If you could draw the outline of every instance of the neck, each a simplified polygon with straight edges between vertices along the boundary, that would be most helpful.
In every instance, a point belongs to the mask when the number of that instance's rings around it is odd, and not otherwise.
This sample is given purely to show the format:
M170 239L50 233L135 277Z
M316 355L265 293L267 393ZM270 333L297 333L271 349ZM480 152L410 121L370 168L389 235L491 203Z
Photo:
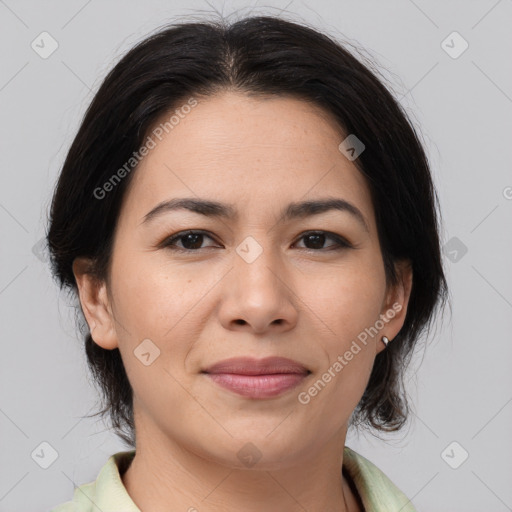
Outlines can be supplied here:
M131 498L140 509L155 512L185 511L194 512L225 512L236 511L253 512L268 511L307 512L359 512L363 510L358 497L354 493L342 472L343 450L347 431L339 432L313 453L306 453L284 465L277 460L264 466L259 463L248 469L240 469L197 454L179 445L158 433L138 429L136 454L130 466L122 476L122 480Z

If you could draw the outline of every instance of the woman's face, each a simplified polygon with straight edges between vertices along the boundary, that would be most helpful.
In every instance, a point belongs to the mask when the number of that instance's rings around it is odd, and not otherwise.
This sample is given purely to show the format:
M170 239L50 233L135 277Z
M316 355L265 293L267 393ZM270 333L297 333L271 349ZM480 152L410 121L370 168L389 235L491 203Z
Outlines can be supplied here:
M97 302L87 304L83 277L78 276L83 307L95 342L107 349L119 347L134 394L137 436L184 448L202 457L235 467L244 467L244 454L260 458L260 467L286 467L340 443L343 447L348 420L365 390L376 354L383 349L382 334L393 340L403 324L409 292L408 286L387 289L370 193L361 174L338 148L344 137L329 116L308 103L289 98L256 99L237 93L225 93L199 101L185 116L151 148L138 167L123 202L115 235L109 289L102 285ZM307 369L307 375L276 378L295 385L278 392L276 386L257 393L251 385L262 377L248 377L242 392L221 385L203 370L232 357L266 358L275 356L292 359ZM218 203L223 207L203 209L203 214L184 208L162 208L148 216L162 202L185 198ZM311 210L298 207L302 202L334 200L350 203L351 207ZM201 231L194 236L184 234L186 230ZM172 241L168 238L179 233L183 236Z

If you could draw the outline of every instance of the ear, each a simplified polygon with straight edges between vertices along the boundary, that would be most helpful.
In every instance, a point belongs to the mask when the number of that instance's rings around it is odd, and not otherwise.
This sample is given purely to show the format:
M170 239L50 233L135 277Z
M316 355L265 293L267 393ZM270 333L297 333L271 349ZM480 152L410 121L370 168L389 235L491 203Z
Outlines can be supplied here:
M108 296L105 282L101 282L90 272L91 264L91 260L84 258L76 258L73 262L73 272L77 283L82 310L89 327L93 341L104 349L111 350L118 347L118 341L116 332L114 326L114 320L111 307Z
M381 318L384 318L384 326L378 336L378 342L376 345L376 354L387 348L381 341L381 336L386 336L391 342L397 336L403 325L405 320L412 286L413 276L411 262L408 260L400 260L395 266L397 274L397 284L388 288L381 313Z

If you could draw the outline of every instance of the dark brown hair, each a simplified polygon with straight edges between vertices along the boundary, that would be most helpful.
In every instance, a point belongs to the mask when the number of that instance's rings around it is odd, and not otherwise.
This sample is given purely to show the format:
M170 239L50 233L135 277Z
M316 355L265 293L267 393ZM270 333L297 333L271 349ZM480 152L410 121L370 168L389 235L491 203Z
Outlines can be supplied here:
M191 97L207 97L224 90L234 90L253 95L293 96L313 103L331 115L340 126L340 143L344 134L355 134L366 147L354 163L366 179L371 194L388 283L396 283L395 262L409 259L413 272L413 284L404 325L387 349L378 354L366 389L351 419L351 424L368 426L381 431L399 430L405 423L409 412L403 377L414 347L423 332L430 329L436 308L446 302L447 288L440 253L438 203L426 155L415 130L401 106L374 73L351 54L340 42L305 25L271 16L253 16L228 24L224 20L178 23L164 27L132 48L107 75L90 105L67 155L54 192L47 235L53 273L62 288L67 288L78 302L77 289L72 267L75 257L89 257L93 262L91 272L99 279L108 281L113 237L123 197L136 167L99 200L94 192L111 178L143 144L149 131L161 117ZM132 392L118 349L106 350L97 345L92 339L78 304L77 309L89 367L103 394L104 408L95 414L108 414L117 435L131 446L135 446Z

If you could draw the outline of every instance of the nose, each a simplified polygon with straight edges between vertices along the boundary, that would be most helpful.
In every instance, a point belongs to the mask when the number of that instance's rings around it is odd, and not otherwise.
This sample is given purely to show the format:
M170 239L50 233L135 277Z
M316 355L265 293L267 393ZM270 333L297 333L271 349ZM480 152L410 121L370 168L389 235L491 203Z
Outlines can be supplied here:
M234 255L233 267L223 281L223 285L219 313L222 326L229 330L249 331L256 334L284 332L294 328L297 322L299 301L295 288L293 277L278 256L270 249L263 250L254 258L255 246L250 246L248 251L244 252L243 247L239 247L239 251Z

